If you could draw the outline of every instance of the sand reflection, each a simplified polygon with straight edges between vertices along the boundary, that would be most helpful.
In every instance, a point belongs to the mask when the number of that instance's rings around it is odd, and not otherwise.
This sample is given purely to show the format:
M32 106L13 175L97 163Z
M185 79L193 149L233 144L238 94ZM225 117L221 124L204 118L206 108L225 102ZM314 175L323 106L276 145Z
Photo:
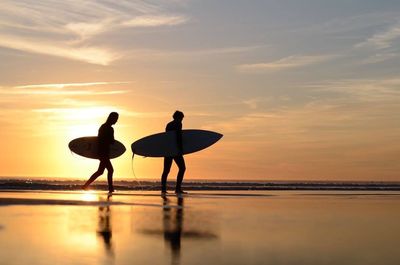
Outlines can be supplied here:
M111 257L114 257L114 251L112 241L112 215L111 208L109 204L110 200L111 202L112 196L110 195L108 196L107 197L106 204L104 205L99 206L98 211L98 224L97 235L103 240L105 249L106 250L106 254ZM99 197L99 201L104 201L103 197Z
M169 250L171 254L171 264L178 265L176 264L181 264L181 257L184 250L184 243L188 240L212 240L218 238L216 234L205 229L205 227L209 228L205 219L201 227L197 227L195 220L201 220L203 213L190 211L190 215L187 216L185 210L184 196L162 196L163 207L162 208L162 229L161 231L156 228L141 229L140 232L150 236L162 236L164 240L165 245Z
M181 248L181 238L183 226L183 205L184 201L183 197L178 197L177 202L178 208L174 208L173 211L170 207L170 201L166 196L162 196L163 202L163 224L164 240L169 246L172 252L172 264L180 264Z
M80 199L83 201L88 202L94 202L98 200L99 198L99 201L103 200L100 198L102 197L97 198L99 197L94 193L96 192L92 191L88 190L90 191L84 191L82 194Z

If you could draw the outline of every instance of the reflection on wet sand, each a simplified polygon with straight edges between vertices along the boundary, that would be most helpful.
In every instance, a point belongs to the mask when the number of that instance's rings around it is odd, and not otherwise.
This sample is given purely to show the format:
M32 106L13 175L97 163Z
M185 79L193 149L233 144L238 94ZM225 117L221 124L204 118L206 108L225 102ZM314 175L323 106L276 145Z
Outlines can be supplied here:
M103 206L99 206L98 211L98 226L97 235L102 238L105 248L107 255L108 255L112 257L114 256L114 252L112 242L112 235L111 214L111 208L109 204L108 204L111 200L111 195L110 195L108 196L107 197L107 204ZM103 198L99 197L99 201L105 200Z
M174 209L175 214L172 211L171 207L168 207L170 202L166 196L162 196L163 200L163 219L164 239L166 243L168 243L172 252L172 264L180 264L181 239L181 235L183 226L183 206L184 198L179 196L177 199L177 204L179 207Z
M155 229L142 229L141 232L148 235L163 235L164 241L170 250L171 252L171 264L180 264L181 259L182 243L182 238L193 239L201 239L210 240L218 238L213 232L204 231L204 227L208 225L203 223L202 230L192 229L185 229L184 212L185 207L184 204L184 196L171 196L173 197L162 196L163 203L162 214L162 231ZM191 212L191 217L197 216L198 218L201 214ZM172 202L176 200L176 204Z
M325 264L336 265L347 264L358 265L373 264L400 265L400 256L398 248L400 209L399 192L374 192L357 195L353 192L330 195L325 192L278 191L271 196L252 196L263 192L249 192L250 196L232 196L231 191L222 196L193 193L180 198L173 195L163 198L153 192L115 194L108 201L105 192L95 192L95 201L87 202L82 199L82 192L59 193L31 192L8 192L0 192L0 264L14 265L27 264L33 265L48 264L66 265L75 264L125 265L138 264L183 264L187 265L204 264L267 264L272 265L303 264L314 265Z

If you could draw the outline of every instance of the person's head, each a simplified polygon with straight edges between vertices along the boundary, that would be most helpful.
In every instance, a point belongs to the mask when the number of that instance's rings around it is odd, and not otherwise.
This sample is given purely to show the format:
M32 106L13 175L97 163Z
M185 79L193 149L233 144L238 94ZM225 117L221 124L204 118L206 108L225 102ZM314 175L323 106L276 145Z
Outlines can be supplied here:
M106 123L113 125L114 124L117 122L119 115L117 112L111 112L108 117Z
M183 112L177 110L177 111L174 112L173 117L174 120L182 121L184 117L184 116Z

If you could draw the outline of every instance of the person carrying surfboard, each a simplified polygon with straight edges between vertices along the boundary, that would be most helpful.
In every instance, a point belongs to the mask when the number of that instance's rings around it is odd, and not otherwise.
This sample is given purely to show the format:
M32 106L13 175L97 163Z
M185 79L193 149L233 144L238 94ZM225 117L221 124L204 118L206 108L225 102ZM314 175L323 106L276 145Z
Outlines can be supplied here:
M82 188L86 190L92 182L98 178L102 174L106 168L108 173L107 175L109 193L114 192L113 183L113 167L110 160L110 145L114 143L115 139L114 138L114 130L112 126L116 123L119 117L118 112L111 112L108 117L105 123L101 125L98 131L98 156L100 161L98 169L89 179L83 186Z
M183 194L187 193L183 191L181 186L183 181L184 175L186 169L185 162L183 155L182 132L182 121L184 117L184 113L180 111L176 111L173 115L173 121L169 122L166 127L166 131L176 131L176 137L179 154L173 157L164 157L164 161L163 172L161 178L161 192L165 194L167 191L167 179L172 165L172 161L174 161L178 167L179 171L178 170L175 192L177 194Z

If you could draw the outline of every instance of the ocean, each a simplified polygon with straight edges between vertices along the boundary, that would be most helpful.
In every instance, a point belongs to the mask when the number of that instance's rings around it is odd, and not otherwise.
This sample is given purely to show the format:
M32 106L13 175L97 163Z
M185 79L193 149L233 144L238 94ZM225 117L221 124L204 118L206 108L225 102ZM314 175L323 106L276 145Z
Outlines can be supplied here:
M243 191L284 190L337 190L360 191L365 190L396 191L400 191L400 182L357 181L267 181L269 180L261 181L233 180L228 181L224 180L184 180L183 187L186 190L208 190ZM0 180L0 190L80 190L85 180L75 180L40 178L25 178L3 177ZM114 186L116 190L127 191L131 190L154 191L161 189L159 180L139 180L118 180L114 181ZM97 180L91 186L92 189L99 190L107 190L107 182L103 180ZM175 185L175 181L168 181L168 188L173 189Z

